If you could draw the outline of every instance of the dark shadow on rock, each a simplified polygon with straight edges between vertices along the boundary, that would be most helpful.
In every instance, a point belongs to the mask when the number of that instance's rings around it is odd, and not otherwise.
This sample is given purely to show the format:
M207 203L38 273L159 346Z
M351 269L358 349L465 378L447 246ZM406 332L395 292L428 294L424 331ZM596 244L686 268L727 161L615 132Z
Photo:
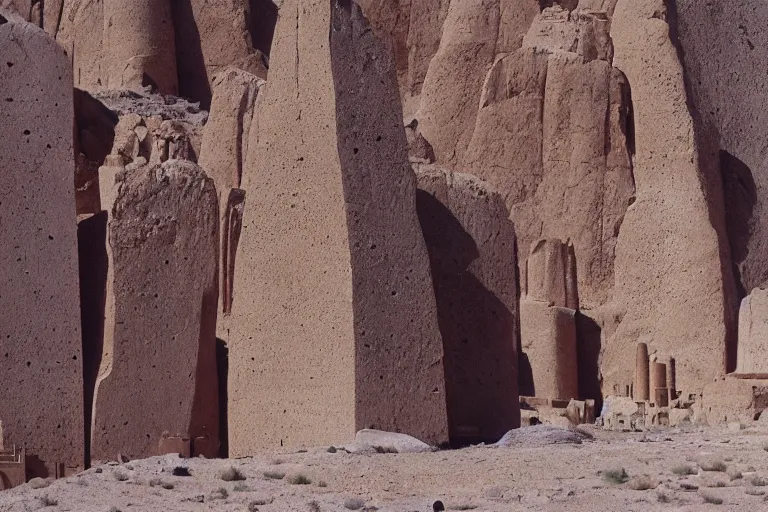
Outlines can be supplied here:
M249 0L249 13L248 26L251 38L253 48L260 51L266 56L270 55L271 48L278 15L278 9L272 0Z
M725 206L726 225L734 266L734 270L739 298L745 297L748 292L742 279L739 265L747 259L749 241L752 227L754 210L758 199L755 181L751 169L742 161L726 151L720 150L719 157Z
M602 406L602 396L599 361L602 331L600 325L587 315L579 311L576 316L578 377L579 393L579 400L594 399L597 412Z
M417 210L429 253L436 298L439 328L443 339L447 405L449 426L449 436L454 447L479 442L494 442L512 428L519 426L519 414L514 337L515 327L514 315L498 297L481 283L469 269L470 264L480 256L474 240L450 210L429 193L419 190L417 194Z
M25 459L26 465L26 480L28 481L34 478L47 478L51 475L48 467L45 462L41 460L38 456L33 454L34 455L27 455Z
M108 260L106 248L107 224L107 212L102 212L78 222L78 243L82 340L83 368L85 459L86 468L90 465L90 449L93 402L96 382L102 357Z
M518 383L520 396L534 397L536 395L532 369L530 361L527 354L525 354L520 348L518 355Z
M209 110L212 96L209 79L201 43L199 31L190 0L173 0L172 5L172 13L174 25L177 68L179 87L179 95L194 102L200 102L201 108Z
M216 340L216 352L218 381L219 403L219 427L220 449L220 457L224 458L228 458L228 414L227 410L228 398L228 381L229 359L229 350L226 342L218 338Z

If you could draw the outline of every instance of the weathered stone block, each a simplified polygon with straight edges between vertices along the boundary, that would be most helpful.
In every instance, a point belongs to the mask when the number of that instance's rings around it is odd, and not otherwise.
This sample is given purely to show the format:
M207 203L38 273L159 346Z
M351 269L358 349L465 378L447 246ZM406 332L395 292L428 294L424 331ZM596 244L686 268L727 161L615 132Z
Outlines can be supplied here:
M417 169L417 208L430 259L445 357L445 373L450 437L452 444L485 441L495 442L508 431L519 426L517 310L517 286L515 278L515 232L502 198L484 182L470 175L449 173L433 166L423 166Z
M382 50L355 3L338 0L287 0L282 4L271 57L271 73L260 103L258 132L254 129L242 185L248 196L236 266L237 283L229 336L229 456L247 455L262 447L330 444L348 442L358 430L366 427L409 434L433 445L447 440L442 348L427 251L416 213L416 183L408 159L393 58Z
M701 416L710 425L725 425L732 422L738 422L749 423L758 419L761 414L768 406L768 380L743 379L726 376L708 384L704 387L701 399Z
M112 207L109 226L109 268L104 344L100 373L96 384L92 438L92 456L94 460L108 460L118 450L132 458L156 455L162 433L193 438L206 435L218 440L218 392L215 349L218 229L217 199L213 183L196 164L182 161L168 161L163 164L130 167L117 176L117 196ZM105 178L110 169L103 167L101 176ZM103 186L102 193L109 193L109 187Z
M44 31L4 11L0 16L0 54L3 60L0 75L0 134L0 166L4 175L0 189L0 353L0 373L3 377L0 393L0 411L7 445L26 446L28 456L35 456L48 467L30 466L31 476L47 476L58 462L74 468L84 464L83 385L75 199L74 195L73 100L70 63L63 51Z
M520 304L520 316L521 348L524 354L523 362L530 368L520 372L529 372L533 382L521 382L522 388L533 387L526 392L542 397L564 399L578 398L578 371L576 357L576 336L575 311L571 309L551 306L545 302L522 300Z

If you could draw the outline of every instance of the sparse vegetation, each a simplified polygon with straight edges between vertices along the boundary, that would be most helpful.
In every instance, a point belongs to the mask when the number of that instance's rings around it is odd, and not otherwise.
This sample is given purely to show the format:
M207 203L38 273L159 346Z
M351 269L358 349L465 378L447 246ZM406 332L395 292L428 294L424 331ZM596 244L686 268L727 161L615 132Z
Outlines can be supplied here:
M308 505L310 512L320 512L320 510L321 510L319 505L318 502L313 500Z
M125 473L121 471L115 471L113 475L116 480L121 482L126 481L129 479L128 475Z
M725 482L721 481L717 481L714 485L714 487L719 488L723 488L727 486L727 485Z
M621 468L622 469L608 470L602 472L602 476L605 481L612 484L617 485L624 484L629 480L629 476L625 469Z
M729 470L727 473L731 481L738 480L743 478L743 475L741 471L735 470Z
M642 475L634 477L630 480L628 485L630 489L638 491L643 491L652 489L656 487L656 483L650 476L646 475Z
M745 488L745 494L755 496L761 496L765 495L765 491L751 488L747 488L746 490Z
M699 489L700 488L696 485L685 482L681 482L680 485L681 489L688 491L695 491Z
M108 512L122 512L121 510L116 507L111 507Z
M331 454L337 453L337 450L333 445L326 450L329 453L333 453Z
M705 471L718 472L727 472L727 466L724 462L719 460L709 462L701 463L700 464L701 469Z
M359 498L350 498L344 501L344 507L349 510L357 510L361 509L365 506L365 502Z
M723 500L721 498L711 495L702 493L701 495L705 502L709 504L719 505L723 504Z
M223 500L229 497L229 493L226 488L223 487L220 487L211 494L211 499L221 499Z
M254 505L255 506L263 506L269 504L273 502L273 498L265 499L266 498L262 498L260 499L256 499L251 501L250 504Z
M154 478L149 481L149 486L152 487L161 486L162 484L162 480L159 478Z
M268 479L277 480L281 480L285 477L285 473L278 472L274 471L265 471L263 474L264 477Z
M477 506L469 504L462 504L458 505L453 505L448 507L449 510L459 510L457 511L473 510L477 508Z
M43 507L47 507L59 505L57 500L46 495L40 498L39 498Z
M657 492L657 501L660 503L670 503L671 499L670 498L667 494L662 491Z
M233 488L234 492L247 492L251 489L245 484L241 482L241 483L236 484Z
M768 479L762 478L764 477L755 476L750 479L750 484L754 486L759 487L768 486Z
M249 512L258 512L259 510L259 508L258 508L260 504L255 501L253 501L249 503L247 507Z
M327 483L324 481L320 481L317 483L318 487L327 487Z
M306 476L302 474L299 474L292 476L289 480L290 483L296 485L308 485L312 483L311 479L310 479Z
M693 475L697 474L697 470L693 467L688 465L680 465L682 466L677 466L672 469L672 471L675 475L682 476L686 476Z
M275 459L272 461L272 465L280 465L284 463L285 462L281 459Z
M246 477L240 470L232 466L224 470L220 475L220 479L227 482L238 481L245 481Z

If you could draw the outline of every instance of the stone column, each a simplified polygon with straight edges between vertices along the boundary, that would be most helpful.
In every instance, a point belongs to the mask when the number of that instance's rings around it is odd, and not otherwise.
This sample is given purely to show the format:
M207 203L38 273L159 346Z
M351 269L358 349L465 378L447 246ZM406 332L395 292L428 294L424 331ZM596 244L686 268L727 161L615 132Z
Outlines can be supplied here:
M669 401L677 399L676 378L676 363L675 359L671 357L669 360L667 368L667 386L669 393Z
M162 94L178 95L178 89L174 30L171 12L170 0L104 0L104 29L103 34L106 74L106 87L110 89L140 89L146 86L151 86Z
M649 362L648 347L646 343L638 343L637 347L636 356L635 384L634 387L634 400L637 402L650 400L649 391Z
M662 389L666 390L667 377L666 374L666 365L655 361L651 366L651 372L650 379L651 377L650 387L654 402L658 404L658 397L657 390Z

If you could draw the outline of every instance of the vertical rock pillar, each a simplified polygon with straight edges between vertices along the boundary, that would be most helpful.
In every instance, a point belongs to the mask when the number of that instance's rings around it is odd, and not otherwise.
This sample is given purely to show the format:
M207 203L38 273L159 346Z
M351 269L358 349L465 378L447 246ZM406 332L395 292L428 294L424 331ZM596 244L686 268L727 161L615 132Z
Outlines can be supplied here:
M564 399L578 398L578 370L577 361L576 312L578 301L576 289L575 263L571 245L556 239L545 239L533 243L527 262L524 279L525 293L520 305L521 344L524 355L523 362L531 368L521 368L521 376L530 375L533 382L521 382L522 388L540 397Z
M6 447L25 445L29 457L28 476L46 477L62 464L69 468L82 467L84 462L84 433L82 348L79 301L77 232L74 185L73 116L74 112L71 65L64 51L40 28L3 11L0 15L0 54L3 60L0 75L0 166L3 176L0 186L0 354L0 415Z
M178 95L178 84L173 21L171 13L171 0L104 0L104 30L103 34L106 74L106 87L110 89L140 89L150 85L160 93Z
M636 358L635 380L634 391L634 400L637 402L646 401L650 399L649 392L649 360L648 347L646 343L638 343L637 347Z
M408 160L398 85L393 59L369 27L356 3L348 0L286 0L282 3L271 55L270 77L258 104L259 128L253 130L242 186L248 193L235 271L237 281L230 322L228 408L230 456L244 456L266 447L332 444L350 441L358 429L371 428L400 431L434 444L448 440L443 364L443 352L427 249L416 212L416 181Z
M651 379L650 386L654 403L660 406L666 406L668 400L667 377L667 368L666 364L655 362L651 364Z

